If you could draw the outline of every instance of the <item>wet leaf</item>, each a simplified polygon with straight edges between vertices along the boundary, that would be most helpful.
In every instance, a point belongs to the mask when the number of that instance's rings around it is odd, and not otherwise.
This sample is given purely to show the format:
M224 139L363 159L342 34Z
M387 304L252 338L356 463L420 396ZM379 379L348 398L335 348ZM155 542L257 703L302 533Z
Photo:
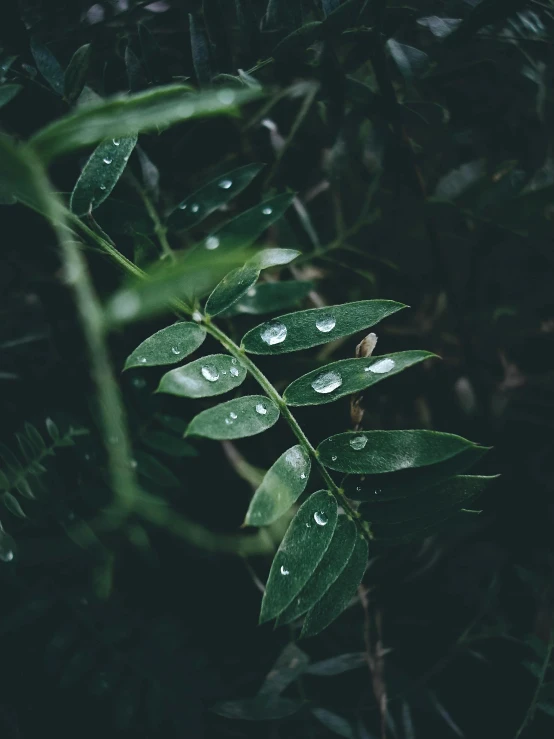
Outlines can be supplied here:
M386 300L368 300L290 313L255 327L243 337L242 345L246 351L255 354L279 354L314 347L368 328L394 313L406 307L402 304Z
M345 396L365 390L378 382L394 375L428 358L437 357L433 353L422 351L407 351L382 356L341 360L322 367L307 374L296 380L287 387L283 395L284 400L288 405L295 406L324 404ZM335 389L327 390L333 385ZM339 379L341 384L336 385Z
M39 41L36 37L32 37L30 43L31 52L38 69L54 91L60 95L64 94L64 73L61 66L55 57L46 46Z
M197 415L191 422L186 432L188 436L201 436L217 440L245 438L261 433L275 424L279 417L279 409L268 397L260 395L252 395L231 400L204 411Z
M253 287L226 311L225 315L249 314L256 315L274 312L298 304L314 287L313 282L291 280L283 282L263 282Z
M300 445L296 445L282 454L268 471L253 497L245 518L245 523L254 526L265 526L275 521L287 511L305 490L310 475L311 463L309 456Z
M348 605L363 577L367 563L368 555L368 546L365 540L359 537L347 564L343 571L323 596L308 613L305 619L301 637L314 636L323 630L338 617Z
M157 332L143 342L130 354L125 363L124 369L135 367L162 366L179 362L198 348L203 342L206 336L205 329L192 322L178 322Z
M84 87L88 73L92 52L92 48L91 44L83 44L74 54L65 72L64 79L64 95L67 101L72 104L77 100Z
M171 214L168 220L168 225L175 230L190 228L200 222L213 212L223 206L243 191L263 168L265 164L251 164L231 170L212 180L182 201L179 205Z
M137 142L137 136L129 136L118 139L113 139L104 142L97 147L85 165L71 195L70 202L70 207L73 213L82 216L87 214L96 208L108 198L123 172L130 156Z
M346 566L352 554L356 541L356 525L345 516L340 516L331 541L321 561L310 579L298 595L279 616L277 621L278 625L290 623L305 613L319 601L340 575Z
M225 393L241 385L247 374L246 369L235 359L228 355L220 354L206 356L166 373L161 379L157 392L170 394L176 396L194 398L209 397Z
M0 87L0 108L2 107L12 100L23 88L20 84L5 84Z
M311 496L300 508L289 527L273 561L266 586L261 608L260 623L276 618L288 606L310 579L325 553L333 535L337 521L337 504L333 496L325 491L319 491Z

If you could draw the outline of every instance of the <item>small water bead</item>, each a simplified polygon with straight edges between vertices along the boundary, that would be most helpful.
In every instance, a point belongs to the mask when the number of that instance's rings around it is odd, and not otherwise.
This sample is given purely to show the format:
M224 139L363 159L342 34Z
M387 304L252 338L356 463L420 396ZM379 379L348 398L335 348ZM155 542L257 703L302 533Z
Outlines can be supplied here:
M338 457L335 455L333 455L331 459L332 459L333 462L337 461Z
M287 329L285 325L278 321L274 321L266 325L262 330L260 335L263 342L271 346L282 343L286 339L287 333Z
M231 362L234 366L235 365L237 364L237 360L236 358L232 358Z
M324 526L328 523L328 519L327 515L323 512L319 511L314 513L314 519L316 523L320 526Z
M284 575L289 575L290 573L290 571L288 570L282 565L280 569L281 574Z
M175 355L179 355L181 352L180 348L174 346L174 347L171 348L172 353Z
M205 248L209 250L214 250L218 248L220 244L220 239L215 236L210 236L206 238L205 244Z
M361 486L357 486L356 488L356 492L361 492L362 489Z
M112 139L112 142L114 146L119 146L120 144L120 140L118 139Z
M231 419L227 418L225 419L225 423L226 425L230 425L234 422Z
M142 357L137 360L142 364L143 364L147 363L147 359L146 357Z
M133 459L130 464L130 465L132 469L136 469L138 467L138 463L137 460Z
M384 359L380 360L365 368L366 373L367 371L378 374L385 373L393 369L395 365L395 361L389 358Z
M377 489L374 491L374 495L378 495L382 493L381 489Z
M327 333L334 329L336 323L336 319L331 315L326 315L319 318L316 322L316 328L323 333Z
M239 371L237 367L232 366L230 369L230 374L234 377L240 376L239 375Z
M219 187L226 190L230 189L232 186L232 181L228 179L225 179L218 183Z
M187 203L182 203L177 207L182 210L186 210L187 207Z
M217 93L217 96L220 102L225 105L231 105L235 100L235 93L231 90L222 90Z
M238 417L238 415L234 412L230 412L230 417L231 419L236 420Z
M342 376L337 372L332 371L323 373L315 378L315 379L311 384L312 388L318 393L323 394L327 394L339 388L342 384Z
M366 445L368 440L367 437L362 436L358 436L350 440L350 444L351 448L357 451L363 449Z
M267 413L267 409L262 403L258 403L260 404L257 404L255 409L258 414L262 415L266 415Z
M105 191L106 189L106 185L100 185L99 188L100 186L100 190Z
M196 213L199 211L200 207L198 204L193 204L191 207L191 211L194 213Z
M247 290L247 296L252 297L254 297L256 293L256 289L257 288L253 287Z
M306 475L305 473L301 473L300 478L304 480L305 478L306 480Z
M202 376L209 382L216 382L219 378L219 373L217 369L214 365L210 364L208 365L202 366L201 371Z
M103 160L103 162L107 165L111 164L113 160L112 158L108 157L104 157Z
M273 211L271 207L264 207L262 211L263 214L266 215L271 215Z

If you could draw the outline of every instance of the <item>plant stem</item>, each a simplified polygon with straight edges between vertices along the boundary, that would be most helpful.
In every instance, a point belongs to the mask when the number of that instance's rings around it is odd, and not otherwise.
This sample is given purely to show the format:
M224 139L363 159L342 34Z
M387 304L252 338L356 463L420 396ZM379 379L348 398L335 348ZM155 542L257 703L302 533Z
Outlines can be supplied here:
M154 230L161 246L164 257L169 259L175 262L175 256L167 238L167 227L163 224L151 199L137 180L133 177L129 175L129 180L137 193L141 198L151 220L154 226Z
M532 698L531 703L517 732L514 739L519 739L529 723L533 719L540 693L544 684L554 648L554 628L550 633L548 645L538 679L537 685Z

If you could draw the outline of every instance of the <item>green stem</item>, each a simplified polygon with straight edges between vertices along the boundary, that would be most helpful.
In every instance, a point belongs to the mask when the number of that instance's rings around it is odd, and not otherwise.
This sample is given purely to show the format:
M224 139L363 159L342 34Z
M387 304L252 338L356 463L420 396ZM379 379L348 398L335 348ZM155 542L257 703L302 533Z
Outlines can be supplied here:
M175 256L167 238L167 227L163 224L151 199L134 177L129 177L129 180L140 197L154 226L154 230L161 246L164 257L169 259L175 262Z
M522 734L531 720L533 719L539 699L540 693L544 684L554 648L554 629L551 630L547 649L540 672L536 688L533 695L531 703L517 732L514 739L518 739Z

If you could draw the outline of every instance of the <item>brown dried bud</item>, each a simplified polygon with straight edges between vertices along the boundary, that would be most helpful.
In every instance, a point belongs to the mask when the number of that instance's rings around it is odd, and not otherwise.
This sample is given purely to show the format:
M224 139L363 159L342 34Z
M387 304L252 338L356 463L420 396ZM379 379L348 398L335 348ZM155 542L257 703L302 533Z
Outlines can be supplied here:
M363 417L365 412L362 406L362 399L359 395L351 400L350 408L350 412L352 423L357 431L358 427L359 428L363 420Z
M371 356L374 349L375 349L378 339L376 333L370 333L356 346L356 357L361 358L367 358Z

